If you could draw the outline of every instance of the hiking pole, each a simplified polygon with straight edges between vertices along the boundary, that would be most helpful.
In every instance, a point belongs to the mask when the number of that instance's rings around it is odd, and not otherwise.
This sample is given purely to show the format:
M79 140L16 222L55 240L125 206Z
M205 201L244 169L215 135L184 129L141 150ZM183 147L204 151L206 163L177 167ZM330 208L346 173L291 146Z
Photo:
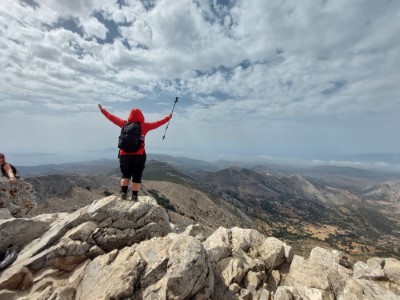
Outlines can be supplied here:
M174 111L175 106L178 101L178 97L175 98L177 99L175 99L171 114L172 115ZM167 130L169 126L170 120L169 120L165 130L165 132L163 136L163 140L165 139Z

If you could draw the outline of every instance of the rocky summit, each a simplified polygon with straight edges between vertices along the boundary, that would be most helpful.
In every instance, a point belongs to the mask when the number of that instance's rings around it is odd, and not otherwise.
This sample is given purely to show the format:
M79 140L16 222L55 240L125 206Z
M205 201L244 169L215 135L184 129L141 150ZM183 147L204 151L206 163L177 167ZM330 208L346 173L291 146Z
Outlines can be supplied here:
M72 300L111 299L289 299L400 299L400 261L392 258L372 258L365 262L361 261L353 262L342 252L315 247L307 258L295 254L290 246L274 237L268 237L253 229L231 228L219 228L207 237L199 225L190 225L183 231L177 231L175 225L170 222L166 210L157 204L154 198L141 195L138 202L122 201L113 195L99 200L72 213L43 214L30 218L19 215L24 212L4 214L0 222L0 252L4 254L11 244L19 248L18 258L0 273L0 300L23 299L27 300L44 299ZM7 188L2 195L4 205L15 209L16 201Z

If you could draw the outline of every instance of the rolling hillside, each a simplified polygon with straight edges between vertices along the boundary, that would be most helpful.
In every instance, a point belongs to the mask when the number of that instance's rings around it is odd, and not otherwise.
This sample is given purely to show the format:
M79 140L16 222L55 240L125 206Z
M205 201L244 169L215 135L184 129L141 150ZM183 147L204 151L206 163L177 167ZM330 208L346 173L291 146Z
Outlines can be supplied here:
M200 164L196 161L196 167L191 170L191 160L165 161L150 159L147 163L143 178L143 187L140 195L151 195L167 208L171 219L178 231L188 224L199 223L210 231L221 226L229 227L238 226L258 229L266 234L287 240L301 251L306 252L317 244L343 250L355 256L372 256L376 255L399 256L400 225L399 221L398 182L384 183L376 181L371 185L371 177L362 171L344 170L343 174L339 174L339 169L335 169L335 178L353 176L353 181L348 180L344 186L335 181L330 185L327 181L328 173L323 181L310 177L260 168L231 167L223 169L213 168L209 171L201 171L208 163ZM57 174L31 177L27 179L34 187L41 201L41 212L66 211L70 212L108 194L118 193L119 170L115 160L113 164L101 162L88 164L88 168L84 174L81 165L52 167L52 169L63 170L63 174ZM354 189L345 187L354 184ZM366 184L361 184L363 176ZM180 166L186 162L185 168Z

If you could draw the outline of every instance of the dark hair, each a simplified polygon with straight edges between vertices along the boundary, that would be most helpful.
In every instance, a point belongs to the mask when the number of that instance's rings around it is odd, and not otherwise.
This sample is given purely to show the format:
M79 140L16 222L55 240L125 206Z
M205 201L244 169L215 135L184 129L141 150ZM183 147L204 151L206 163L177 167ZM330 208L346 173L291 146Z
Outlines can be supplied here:
M2 153L0 153L0 157L3 158L5 158L5 155Z

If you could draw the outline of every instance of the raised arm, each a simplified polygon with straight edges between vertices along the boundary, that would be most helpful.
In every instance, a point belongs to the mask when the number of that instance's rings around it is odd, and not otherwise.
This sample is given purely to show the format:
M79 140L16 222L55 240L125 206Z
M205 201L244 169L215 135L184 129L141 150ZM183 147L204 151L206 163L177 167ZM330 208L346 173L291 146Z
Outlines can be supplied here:
M148 131L155 129L163 125L169 121L172 117L172 114L169 115L158 121L149 123L145 123L145 127L146 126Z
M122 128L126 122L125 120L121 119L105 110L100 103L98 106L100 110L105 117L116 125Z

